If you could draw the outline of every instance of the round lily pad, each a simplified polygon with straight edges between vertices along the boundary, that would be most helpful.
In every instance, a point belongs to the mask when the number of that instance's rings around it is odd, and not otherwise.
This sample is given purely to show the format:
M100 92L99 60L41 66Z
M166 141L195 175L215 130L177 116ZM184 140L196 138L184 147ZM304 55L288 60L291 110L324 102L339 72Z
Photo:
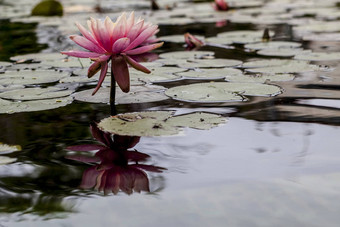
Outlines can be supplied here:
M66 97L64 98L40 100L39 100L20 102L14 102L3 100L0 99L1 108L0 109L0 113L5 113L10 114L20 112L26 112L39 111L53 109L65 106L71 103L73 99L70 97Z
M186 79L206 80L211 80L222 79L229 76L234 76L241 75L242 73L242 71L238 69L230 68L223 68L219 69L204 69L197 71L192 70L184 72L178 73L176 73L176 74L185 78Z
M21 151L22 149L20 145L11 145L5 144L0 142L0 154L10 153L12 152Z
M0 69L4 67L10 66L13 64L9 62L0 61Z
M200 112L177 116L173 116L174 111L149 111L145 112L127 113L103 119L98 125L99 128L110 133L121 135L136 136L160 136L175 135L180 133L184 127L187 127L199 129L210 129L226 122L226 119L220 115L209 113L204 113Z
M184 35L168 35L170 36L166 36L158 37L159 40L162 41L177 43L184 43L185 41ZM194 36L198 38L198 39L202 40L205 38L201 36L196 36L196 35Z
M212 56L214 56L214 52L208 51L176 51L174 52L169 52L161 54L160 55L159 57L169 59L197 59Z
M24 85L39 84L56 82L60 80L61 78L69 76L71 74L68 72L59 72L52 70L22 70L20 71L6 71L5 73L1 74L0 75L0 84L3 85Z
M292 74L263 74L257 75L259 74L253 75L242 74L240 75L231 75L226 77L226 81L233 82L237 82L256 83L264 83L268 81L289 81L294 80L295 76Z
M302 32L309 32L322 33L335 32L339 32L340 30L340 25L338 21L331 21L327 22L318 22L310 24L304 24L299 26L293 27L294 32L295 31Z
M274 66L279 66L295 64L309 65L308 62L304 61L300 61L288 59L267 59L263 60L259 60L246 62L242 64L242 68L258 68Z
M267 67L263 67L253 68L246 69L247 72L256 73L265 73L269 74L282 73L298 73L305 72L316 71L320 70L320 67L316 65L312 65L307 62L304 63L300 61L287 61L286 63L282 62L282 65L277 66L277 65Z
M161 101L169 98L159 91L166 89L162 86L150 85L146 85L144 86L131 86L130 93L123 93L120 89L116 88L116 101L115 99L116 104L122 104L141 103ZM76 100L85 102L96 103L109 103L110 87L105 87L107 88L102 88L98 90L98 92L94 95L92 95L93 89L86 90L77 92L73 95Z
M68 90L60 90L60 88L53 87L49 87L45 88L36 87L34 88L27 88L15 90L8 91L1 93L0 94L0 98L7 99L16 100L20 100L24 101L29 100L38 100L56 98L68 96L74 91Z
M298 54L306 54L310 53L310 50L305 50L301 48L280 48L276 49L262 49L258 51L257 52L258 55L268 56L283 57L292 57Z
M16 161L17 160L16 158L12 158L5 156L0 156L0 165L4 165L12 163Z
M263 42L248 44L247 43L244 47L248 49L258 50L265 49L271 49L288 48L296 48L301 46L302 45L301 43L284 41L271 41L269 42Z
M171 88L166 91L165 90L165 94L174 99L182 101L191 102L203 102L201 103L218 102L241 101L246 99L242 95L249 96L274 96L280 94L282 91L280 87L273 85L262 84L254 83L239 83L217 82L213 83L200 83L180 86Z
M21 62L30 61L40 62L43 61L53 61L58 60L65 59L66 56L58 52L59 53L39 53L20 55L14 56L10 58L13 61Z
M216 68L231 67L236 66L242 64L242 61L231 59L194 59L196 60L191 60L183 61L182 63L178 64L179 67L184 68Z
M294 57L295 59L299 60L316 61L333 61L340 60L340 52L333 52L329 53L319 52L320 53L315 52L314 53L304 54L299 54Z

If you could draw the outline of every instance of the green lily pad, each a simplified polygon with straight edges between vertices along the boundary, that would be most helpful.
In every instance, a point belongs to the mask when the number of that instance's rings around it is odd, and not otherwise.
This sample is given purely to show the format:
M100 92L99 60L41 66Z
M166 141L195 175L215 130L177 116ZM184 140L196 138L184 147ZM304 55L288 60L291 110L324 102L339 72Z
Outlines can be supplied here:
M22 89L26 86L20 85L12 85L4 86L0 85L0 92L3 92L13 90Z
M226 122L226 119L220 115L200 112L177 116L173 116L174 111L148 111L146 112L141 112L121 114L103 119L98 125L98 127L105 131L115 134L133 136L164 136L175 135L181 133L184 127L187 127L199 129L209 129L218 126L218 125Z
M268 56L283 57L292 57L298 54L307 54L311 52L310 50L305 50L301 48L281 48L277 49L262 49L258 51L257 52L258 55Z
M304 61L300 61L288 59L266 59L264 60L259 60L246 62L242 64L242 68L258 68L276 66L287 65L291 65L291 64L295 65L296 64L309 65L308 62Z
M305 41L320 41L318 42L327 41L340 41L340 34L339 32L337 33L316 33L305 35L301 38Z
M151 85L146 85L144 86L130 86L130 93L125 93L121 91L117 86L116 91L116 104L122 104L141 103L161 101L169 98L162 93L162 92L165 88L161 86ZM92 95L93 89L86 90L74 93L75 100L86 102L95 103L109 103L110 87L105 87L107 88L102 88L98 90L98 92L94 95Z
M176 51L174 52L170 52L164 53L159 55L160 58L171 59L197 59L201 58L214 56L214 52L208 51Z
M258 50L265 49L273 49L290 48L296 48L301 46L302 45L301 43L284 41L271 41L269 42L263 42L248 44L247 43L244 47L248 49Z
M321 69L319 66L315 65L308 64L308 62L302 63L304 62L298 61L289 61L289 60L286 62L282 62L282 64L280 65L275 65L267 67L250 68L246 69L247 72L256 73L265 73L269 74L284 73L299 73L306 72L317 71Z
M66 58L66 56L61 54L62 53L33 53L35 54L31 54L19 55L11 57L10 60L18 62L34 61L35 62L48 61L52 61L64 59Z
M260 42L262 41L263 31L244 30L242 31L232 31L220 33L216 36L218 37L207 38L207 42L211 43L224 44L232 43L239 44L244 44ZM270 31L269 33L271 37L272 36L274 35L274 32Z
M186 85L179 86L171 88L165 91L165 94L174 99L187 102L193 102L212 103L236 101L242 101L246 99L242 95L249 96L274 96L283 92L280 87L273 85L262 84L256 83L239 83L217 82L213 83L201 83Z
M13 64L9 62L0 61L0 69L5 67L10 66Z
M194 59L196 60L191 60L183 61L182 63L178 64L179 67L184 68L216 68L231 67L236 66L242 64L242 61L231 59Z
M89 78L86 76L69 76L71 77L67 77L60 79L60 81L58 82L63 83L89 83L94 82L98 80L98 78L94 77Z
M322 52L316 53L318 52L312 52L314 53L304 54L300 54L295 56L294 58L298 60L316 61L333 61L340 60L340 52L336 52L326 53Z
M309 32L322 33L335 32L339 32L340 30L340 25L338 21L330 21L328 22L317 22L310 24L306 24L298 26L293 27L293 30L299 32Z
M23 150L22 149L20 145L11 145L5 144L0 142L0 154L9 153L19 151Z
M237 76L242 74L242 71L238 69L230 68L222 68L220 69L204 69L197 71L190 70L185 72L177 73L176 74L185 78L186 79L205 80L211 80L224 79L225 77L232 76Z
M0 165L4 165L12 163L16 161L17 160L16 158L12 158L5 156L0 156Z
M60 80L61 78L69 76L71 74L68 72L59 72L52 70L23 70L19 71L6 71L5 73L1 74L0 75L0 84L5 86L10 85L26 85L39 84L56 82Z
M242 74L240 75L231 75L226 77L226 81L233 82L240 82L245 83L243 82L250 83L264 83L268 81L289 81L294 80L295 76L292 74L268 74L252 75Z
M152 69L150 74L146 74L142 72L134 70L135 71L130 71L130 79L134 80L141 81L148 83L153 83L158 82L156 83L169 82L176 81L181 79L182 78L178 76L173 73L182 72L186 70L175 67L159 67L154 69Z
M35 6L32 10L32 15L35 16L62 16L63 14L63 7L60 2L59 2L55 0L43 0Z
M7 99L16 100L20 100L24 101L29 100L40 100L45 99L58 98L68 96L74 92L70 90L62 90L59 88L54 87L50 87L44 88L36 87L34 88L27 88L15 90L8 91L1 93L0 94L0 98Z
M167 36L162 36L157 38L161 41L169 42L178 43L184 43L185 41L184 35L171 35ZM198 38L198 39L202 40L205 38L202 36L196 36L196 35L194 36Z
M28 112L37 111L48 110L57 108L65 106L71 103L72 103L73 99L70 97L67 97L63 98L55 99L37 100L21 102L14 102L0 99L1 109L0 108L0 113L5 113L10 114L20 112Z

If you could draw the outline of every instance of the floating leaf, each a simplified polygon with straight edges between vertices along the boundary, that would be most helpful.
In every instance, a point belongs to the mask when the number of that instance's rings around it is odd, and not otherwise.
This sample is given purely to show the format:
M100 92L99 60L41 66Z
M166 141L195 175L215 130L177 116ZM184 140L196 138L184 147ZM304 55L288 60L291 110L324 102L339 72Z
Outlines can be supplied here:
M180 77L174 74L174 73L181 72L185 71L185 69L180 69L176 67L159 67L152 70L150 74L146 74L142 72L138 71L131 71L130 74L130 78L133 79L142 81L146 82L150 82L154 83L155 82L159 83L164 82L168 82L175 81L181 79Z
M5 67L10 66L13 64L9 62L0 61L0 69Z
M16 161L17 160L16 158L12 158L5 156L0 156L0 165L4 165L12 163Z
M74 92L70 90L60 90L60 88L53 87L49 87L45 88L36 87L34 88L27 88L15 90L8 91L1 93L0 94L0 98L6 99L17 100L24 100L22 101L31 100L38 100L56 98L68 96Z
M170 36L166 36L158 37L159 40L162 41L177 43L183 43L185 42L184 35L168 35ZM196 36L196 35L194 36L198 38L198 39L202 40L205 38L202 36Z
M340 52L336 52L326 53L322 52L316 53L318 52L312 52L314 53L303 54L299 54L294 57L295 59L299 60L316 61L333 61L340 60Z
M325 41L340 41L340 33L323 33L317 34L319 33L312 33L314 34L305 35L301 38L305 41L320 41L318 42Z
M177 116L173 116L174 111L149 111L147 112L141 112L121 114L111 117L103 119L98 125L98 127L105 131L115 134L121 135L136 136L160 136L175 135L181 132L183 127L189 127L199 129L209 129L217 126L222 123L226 123L226 119L220 115L208 113L194 113L183 115Z
M160 55L159 57L169 59L197 59L205 57L209 57L214 56L214 52L208 51L177 51L173 52L169 52L161 54Z
M273 85L262 84L252 83L237 83L217 82L212 83L200 83L180 86L171 88L166 91L165 90L165 94L177 100L189 102L200 102L204 103L215 102L244 101L243 95L254 96L274 96L279 94L282 92L280 87Z
M20 145L11 145L5 144L0 142L0 154L9 153L19 151L23 150L22 149Z
M289 61L283 62L283 60L281 65L276 65L267 67L263 67L253 68L246 69L247 72L258 73L276 74L277 73L299 73L304 72L317 71L321 69L319 66L315 65L308 64L308 62L297 61L293 61L287 60ZM261 62L264 63L266 62L262 61L258 63L261 64ZM276 61L272 61L273 65Z
M39 53L20 55L14 56L10 58L13 61L21 62L30 61L38 62L45 61L52 61L65 59L65 56L58 52L59 53Z
M238 69L230 68L222 68L220 69L204 69L197 71L190 70L185 72L177 73L176 74L185 78L186 79L206 80L210 80L223 79L226 77L231 76L237 76L242 74L242 71Z
M305 24L298 26L293 27L294 32L295 31L302 32L311 32L322 33L335 32L339 32L340 30L340 25L338 21L332 21L328 22L317 22L310 24Z
M63 14L63 7L60 2L59 2L55 0L43 0L35 6L32 10L32 15L35 16L62 16Z
M230 59L194 59L196 60L191 60L183 61L182 63L178 64L179 67L184 68L216 68L231 67L236 66L242 64L242 62L238 60Z
M60 80L61 78L66 77L70 75L70 73L66 72L59 72L52 70L34 70L36 71L28 70L24 70L20 71L8 71L4 72L6 73L0 74L0 84L5 86L10 85L24 85L39 84L56 82Z
M261 42L262 41L263 31L244 30L242 31L232 31L220 33L216 36L218 37L207 38L207 42L211 43L224 44L232 43L241 44L246 44L250 43ZM273 34L275 33L270 31L270 36L271 36L275 35Z
M28 112L46 110L53 109L65 106L71 103L73 99L71 97L67 97L65 98L53 99L39 100L20 102L13 102L0 99L1 109L0 108L0 113L8 113L8 114L20 112Z
M301 43L284 41L271 41L269 42L261 42L249 44L246 44L244 47L248 49L258 50L265 49L272 49L289 48L296 48L301 46L302 45Z
M260 83L264 83L268 81L287 81L294 80L295 76L292 74L269 74L253 75L249 75L244 74L240 75L235 75L227 76L225 81L234 82Z
M275 66L288 65L294 64L292 65L298 64L309 65L308 62L304 61L300 61L288 59L266 59L264 60L259 60L246 62L242 64L242 68L258 68Z
M298 54L307 54L311 52L310 50L305 50L301 48L281 48L277 49L264 49L257 51L257 54L260 55L267 56L284 57L292 57Z
M165 88L161 86L151 85L147 85L145 86L131 86L130 93L125 93L118 89L116 91L116 104L144 103L148 102L152 102L161 101L169 98L162 93L159 92L165 89ZM109 103L110 86L106 88L102 88L95 94L97 95L92 95L93 89L86 90L77 92L73 95L76 100L85 102L98 103Z

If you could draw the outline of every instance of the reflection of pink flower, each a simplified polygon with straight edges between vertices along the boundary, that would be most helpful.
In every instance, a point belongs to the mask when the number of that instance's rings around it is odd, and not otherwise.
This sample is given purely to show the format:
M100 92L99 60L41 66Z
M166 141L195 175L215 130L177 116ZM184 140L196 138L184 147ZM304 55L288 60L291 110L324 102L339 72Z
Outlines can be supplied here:
M74 35L70 37L76 44L90 51L65 51L60 53L81 58L90 58L95 61L88 69L88 77L91 77L101 69L101 72L97 86L94 91L93 94L97 92L105 78L108 68L108 62L112 60L111 69L119 86L124 92L128 92L130 88L129 73L127 63L134 68L146 73L150 73L150 71L135 60L134 57L152 50L161 46L164 43L154 43L157 41L154 35L159 31L157 25L153 25L150 23L146 23L141 19L135 20L134 13L132 12L127 19L125 12L118 18L114 24L108 16L104 21L92 19L88 21L89 32L81 24L77 23L76 24L83 36Z
M224 1L226 0L215 0L215 1L212 5L215 10L220 11L227 11L229 8L228 4L226 4L228 3Z
M91 125L91 131L94 138L103 144L97 144L77 145L68 147L67 149L73 151L91 151L98 150L95 154L95 156L75 155L66 156L69 159L89 163L94 163L95 165L84 171L80 187L84 189L94 188L107 194L111 192L117 194L120 190L130 195L133 191L138 192L144 191L149 192L149 182L148 177L145 171L157 172L161 172L166 169L160 167L151 165L139 164L138 162L146 161L150 156L132 149L139 141L141 137L134 137L114 135L112 137L110 133L104 132L98 129L97 125Z

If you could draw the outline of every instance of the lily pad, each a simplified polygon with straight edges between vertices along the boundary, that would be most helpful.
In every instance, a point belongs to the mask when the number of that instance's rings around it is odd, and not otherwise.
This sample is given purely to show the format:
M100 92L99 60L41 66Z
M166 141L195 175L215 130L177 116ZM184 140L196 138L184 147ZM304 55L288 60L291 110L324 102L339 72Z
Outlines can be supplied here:
M333 61L340 60L340 52L336 52L326 53L322 52L316 53L318 52L312 52L314 53L304 54L300 54L295 56L294 58L298 60L316 61Z
M151 85L147 85L143 86L131 86L130 93L123 93L120 89L116 88L116 104L122 104L141 103L161 101L169 98L162 93L162 92L165 88L161 86ZM77 92L73 95L76 100L85 102L96 103L109 103L110 86L105 88L98 89L98 92L94 95L92 95L93 89L86 90Z
M5 67L10 66L13 64L9 62L0 61L0 69Z
M130 72L130 78L133 79L149 83L149 82L153 83L158 82L156 83L169 82L175 81L180 79L182 78L178 76L173 73L180 72L186 71L183 69L181 69L173 67L159 67L161 68L157 68L149 73L151 74L146 74L139 71L134 71Z
M45 88L36 87L34 88L29 88L14 90L8 91L1 93L0 94L0 98L7 99L16 100L20 100L24 101L29 100L38 100L56 98L68 96L74 92L70 90L60 90L60 88L53 87L49 87Z
M121 114L111 117L103 119L98 125L98 127L105 131L115 134L133 136L166 136L179 134L183 129L183 127L187 127L199 129L210 129L226 122L226 119L220 115L208 113L202 113L200 112L177 116L173 116L174 111L150 111L146 112L141 112Z
M70 97L64 97L66 98L53 99L39 100L20 102L13 102L0 99L1 109L0 108L0 113L5 113L10 114L20 112L26 112L39 111L53 109L65 106L71 103L73 99Z
M5 156L0 156L0 165L4 165L12 163L16 161L17 160L16 158L12 158Z
M282 64L280 65L275 65L267 67L263 67L253 68L246 69L247 72L256 73L265 73L269 74L284 73L297 73L306 72L317 71L321 69L319 66L315 65L308 64L308 62L302 63L304 62L298 61L292 61L288 60L287 62L282 62Z
M262 41L263 31L244 30L242 31L232 31L220 33L216 36L218 37L207 38L207 42L211 43L224 44L232 43L239 44L244 44L260 42ZM269 33L271 37L272 36L274 35L274 32L270 31Z
M60 53L33 53L35 54L30 54L20 55L14 56L10 58L12 61L21 62L32 61L36 62L47 61L52 61L59 60L67 58L66 57Z
M184 72L178 73L176 73L176 74L185 78L186 79L206 80L210 80L223 79L226 77L231 76L237 76L242 74L242 71L238 69L230 68L222 68L220 69L212 69L192 70Z
M186 85L179 86L168 89L165 94L174 99L187 102L216 103L220 102L241 101L246 100L242 95L249 96L274 96L283 92L280 87L273 85L262 84L256 83L239 83L217 82L212 83L201 83Z
M311 52L310 50L305 50L301 48L281 48L277 49L264 49L257 51L257 54L260 55L267 56L284 57L292 57L298 54L307 54Z
M157 38L161 41L169 42L178 43L184 43L185 41L184 35L168 35L170 36L165 36L159 37ZM202 36L196 36L196 35L194 36L198 38L198 39L202 40L205 38Z
M201 58L214 56L214 52L208 51L177 51L173 52L169 52L161 54L160 55L159 57L161 58L170 59L199 59Z
M259 74L253 75L242 74L240 75L234 75L228 76L226 77L226 81L233 82L237 82L256 83L264 83L268 81L289 81L294 80L295 76L292 74L263 74L257 75Z
M304 61L300 61L288 59L266 59L264 60L259 60L246 62L242 64L242 68L258 68L275 66L288 65L294 64L292 65L298 64L309 65L308 62Z
M5 85L3 86L12 85L25 85L40 84L56 82L60 80L61 78L66 77L70 75L70 73L66 72L59 72L52 70L24 70L20 71L6 71L5 73L1 74L0 75L0 85Z
M59 2L55 0L43 0L35 6L32 10L32 15L37 16L62 16L63 14L63 7L60 2Z
M284 41L271 41L269 42L263 42L248 44L247 43L244 47L248 49L258 50L265 49L272 49L289 48L296 48L301 46L302 45L301 43Z
M5 144L0 142L0 154L10 153L12 152L21 151L22 149L20 145L11 145Z
M178 64L179 67L184 68L216 68L231 67L236 66L242 64L242 61L231 59L194 59L196 60L191 60L183 61L182 63Z

